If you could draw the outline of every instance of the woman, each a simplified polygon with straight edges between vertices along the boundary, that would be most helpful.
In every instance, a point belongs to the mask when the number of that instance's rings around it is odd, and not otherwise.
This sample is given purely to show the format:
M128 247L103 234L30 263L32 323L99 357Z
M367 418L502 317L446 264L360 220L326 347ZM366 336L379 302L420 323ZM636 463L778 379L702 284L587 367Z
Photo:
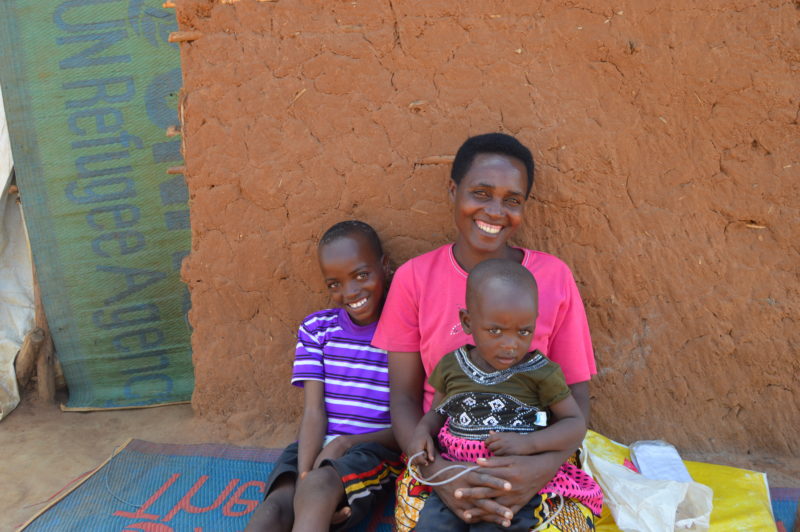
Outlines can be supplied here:
M391 410L393 429L400 448L406 447L420 418L430 406L434 391L425 381L441 357L472 340L461 329L458 314L464 303L467 273L478 263L491 258L506 258L520 263L533 273L539 285L539 314L531 349L538 349L561 366L572 392L588 423L589 415L588 381L596 371L584 308L569 268L557 258L544 253L510 246L508 240L522 223L525 203L533 183L533 160L529 150L511 136L495 133L469 138L459 149L453 164L449 189L458 235L455 242L410 260L397 270L372 344L389 351ZM561 451L529 456L496 457L489 460L481 469L435 489L447 506L467 522L489 521L501 524L535 496L539 490L573 454L580 441ZM406 475L398 485L397 530L411 530L427 495L427 487L417 485ZM552 530L592 530L594 518L588 508L568 499L551 524ZM451 463L439 458L422 472L427 477ZM545 513L556 511L558 502L545 500Z

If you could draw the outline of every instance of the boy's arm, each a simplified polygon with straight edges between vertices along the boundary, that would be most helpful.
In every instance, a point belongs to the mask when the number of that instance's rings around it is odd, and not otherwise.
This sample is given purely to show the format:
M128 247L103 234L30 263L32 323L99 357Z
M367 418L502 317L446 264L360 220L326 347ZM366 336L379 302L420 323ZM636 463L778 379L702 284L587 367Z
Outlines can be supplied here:
M304 409L298 439L298 470L301 478L312 469L322 447L327 428L327 417L324 402L324 382L315 380L305 380L304 385Z
M532 455L550 451L556 451L561 452L579 447L586 433L586 425L580 408L573 397L570 395L549 407L556 421L546 428L527 434L520 434L508 432L491 434L485 441L487 448L498 456L513 455Z

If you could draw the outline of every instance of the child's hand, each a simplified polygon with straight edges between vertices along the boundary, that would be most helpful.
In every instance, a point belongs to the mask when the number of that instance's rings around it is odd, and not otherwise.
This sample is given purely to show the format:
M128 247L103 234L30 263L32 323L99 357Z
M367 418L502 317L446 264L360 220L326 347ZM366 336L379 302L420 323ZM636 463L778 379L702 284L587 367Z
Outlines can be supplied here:
M491 431L489 437L484 441L486 447L494 454L498 456L522 456L531 454L531 434L522 434L510 432L497 432Z
M416 454L421 452L425 453L414 458L411 462L412 465L425 466L433 462L435 458L435 446L432 437L424 431L417 431L412 438L411 442L405 454L410 458Z

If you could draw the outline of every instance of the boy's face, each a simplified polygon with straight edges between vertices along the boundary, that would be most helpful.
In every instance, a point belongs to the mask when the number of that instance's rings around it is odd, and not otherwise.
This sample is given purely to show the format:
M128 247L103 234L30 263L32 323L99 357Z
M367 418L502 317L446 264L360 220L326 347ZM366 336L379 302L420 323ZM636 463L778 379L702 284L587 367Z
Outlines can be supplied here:
M326 286L335 304L345 309L355 324L366 325L377 321L383 304L386 277L388 272L388 262L385 256L378 258L365 237L355 234L339 238L319 248L319 263Z
M506 369L522 361L529 351L534 332L537 315L537 301L532 293L515 289L507 283L495 281L485 282L468 303L468 310L461 310L460 315L464 331L472 335L477 349L477 354L494 370Z

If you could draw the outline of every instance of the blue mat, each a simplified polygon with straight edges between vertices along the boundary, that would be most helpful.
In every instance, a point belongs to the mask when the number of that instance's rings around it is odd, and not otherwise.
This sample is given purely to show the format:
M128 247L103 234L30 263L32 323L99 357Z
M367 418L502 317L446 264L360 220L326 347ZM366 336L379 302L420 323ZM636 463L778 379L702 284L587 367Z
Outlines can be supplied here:
M770 494L773 512L776 522L781 522L786 530L790 531L794 530L798 505L798 501L800 498L800 488L770 488Z
M131 440L109 460L21 528L27 532L38 531L123 531L170 532L175 531L218 532L243 530L256 507L262 499L266 480L281 450L258 449L209 444L189 445L159 444L138 440ZM392 530L393 498L389 498L386 505L357 528L358 532L388 532Z

